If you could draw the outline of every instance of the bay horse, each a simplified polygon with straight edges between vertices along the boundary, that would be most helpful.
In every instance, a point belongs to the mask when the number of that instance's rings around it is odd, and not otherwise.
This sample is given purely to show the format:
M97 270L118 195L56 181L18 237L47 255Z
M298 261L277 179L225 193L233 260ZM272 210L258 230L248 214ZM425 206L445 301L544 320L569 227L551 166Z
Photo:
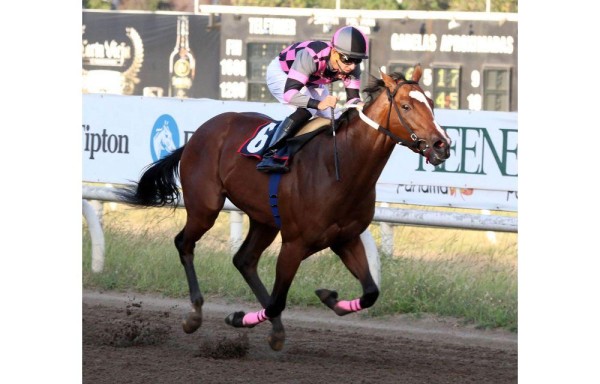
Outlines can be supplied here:
M378 298L379 290L370 273L365 250L360 237L372 221L375 209L376 183L396 144L404 145L434 165L442 164L449 156L451 140L434 118L433 103L418 84L422 74L421 66L416 65L411 80L398 73L388 75L384 73L364 90L369 95L362 108L347 111L339 120L335 134L318 134L294 155L290 172L282 175L277 193L279 220L274 216L269 187L269 175L258 172L254 160L236 152L253 131L273 120L263 114L226 112L213 117L200 126L185 145L147 167L138 182L119 192L122 202L145 207L175 205L183 194L187 216L185 226L173 239L187 278L192 308L182 323L185 333L192 333L201 326L203 298L193 264L195 244L214 224L227 198L249 217L249 230L244 241L233 257L233 262L259 301L262 309L251 313L235 312L225 318L226 323L235 327L253 327L267 320L273 325L267 342L274 351L282 350L285 339L285 331L280 316L285 307L288 291L302 261L318 251L329 248L336 254L362 286L362 297L351 300L339 300L336 290L316 289L316 294L322 302L340 316L371 307ZM282 243L276 264L276 276L270 295L257 274L257 266L262 253L273 241L280 231ZM333 141L335 137L341 178L336 180ZM181 181L181 193L178 187L176 177Z

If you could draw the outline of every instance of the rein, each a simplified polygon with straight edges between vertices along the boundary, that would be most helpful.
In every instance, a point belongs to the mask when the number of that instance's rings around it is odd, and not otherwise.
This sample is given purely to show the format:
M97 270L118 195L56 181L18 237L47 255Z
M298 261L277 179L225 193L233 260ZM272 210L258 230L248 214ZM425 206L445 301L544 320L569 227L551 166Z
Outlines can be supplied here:
M370 126L389 137L397 144L405 146L415 150L423 155L428 148L429 147L425 140L419 138L409 126L404 119L396 103L394 103L394 97L402 85L409 84L419 84L415 81L407 80L405 81L399 82L393 92L390 92L389 88L385 88L390 103L390 107L388 111L387 124L388 127L390 126L391 115L392 109L394 109L402 125L409 134L412 141L405 140L391 132L389 129L378 124L371 119L362 112L362 106L354 105L349 105L348 108L356 108L361 119Z

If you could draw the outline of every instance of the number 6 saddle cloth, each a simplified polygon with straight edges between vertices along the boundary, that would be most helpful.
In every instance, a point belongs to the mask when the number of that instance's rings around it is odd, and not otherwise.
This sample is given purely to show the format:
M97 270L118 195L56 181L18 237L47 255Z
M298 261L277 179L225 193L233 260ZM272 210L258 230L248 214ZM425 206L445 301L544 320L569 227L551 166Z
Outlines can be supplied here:
M307 142L322 132L327 130L331 130L331 120L321 117L317 117L312 119L304 126L292 137L288 139L282 148L277 151L275 158L288 162L294 154L298 152ZM257 126L251 135L240 147L237 152L244 156L251 157L261 160L264 153L268 148L268 144L273 136L280 121L272 121L265 124Z

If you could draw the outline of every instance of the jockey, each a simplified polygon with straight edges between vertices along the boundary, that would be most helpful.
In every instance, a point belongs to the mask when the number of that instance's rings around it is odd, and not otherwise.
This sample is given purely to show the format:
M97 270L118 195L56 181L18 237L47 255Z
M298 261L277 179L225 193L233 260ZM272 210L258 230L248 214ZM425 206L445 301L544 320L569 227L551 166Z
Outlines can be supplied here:
M269 173L284 173L290 171L283 162L277 159L276 153L283 145L288 137L293 136L312 116L331 117L330 108L335 108L338 98L329 94L326 84L341 80L344 84L348 102L360 102L360 62L368 57L368 41L365 35L355 27L345 26L336 31L331 41L306 41L293 44L283 50L268 66L266 74L267 85L271 93L280 102L291 106L296 110L278 125L263 159L257 166L258 171ZM338 111L335 118L339 117Z

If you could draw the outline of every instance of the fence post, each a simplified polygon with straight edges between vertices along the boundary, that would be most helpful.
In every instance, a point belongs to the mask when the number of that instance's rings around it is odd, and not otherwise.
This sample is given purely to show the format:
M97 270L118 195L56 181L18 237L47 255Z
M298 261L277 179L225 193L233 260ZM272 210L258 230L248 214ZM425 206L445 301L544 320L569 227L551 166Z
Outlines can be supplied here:
M91 264L92 272L99 273L103 271L105 242L101 223L96 210L88 201L82 199L83 210L83 214L87 221L92 243L91 258L92 259Z
M95 212L97 217L100 224L101 226L103 223L103 218L104 202L103 202L99 200L88 200L89 204L91 205Z
M380 275L381 277L381 270L380 259L375 242L368 228L360 235L367 258L370 272L378 288L381 288Z
M230 211L230 241L231 253L234 254L238 250L242 243L243 219L242 213L238 211Z
M492 244L496 244L497 242L496 236L495 232L491 231L486 231L486 236L488 239ZM484 215L490 215L491 213L491 211L486 209L482 209L481 212Z
M387 256L392 256L394 251L394 238L393 240L394 230L392 224L385 222L381 222L380 225L381 241L381 245L382 253ZM389 207L389 203L383 202L380 205L385 208Z

